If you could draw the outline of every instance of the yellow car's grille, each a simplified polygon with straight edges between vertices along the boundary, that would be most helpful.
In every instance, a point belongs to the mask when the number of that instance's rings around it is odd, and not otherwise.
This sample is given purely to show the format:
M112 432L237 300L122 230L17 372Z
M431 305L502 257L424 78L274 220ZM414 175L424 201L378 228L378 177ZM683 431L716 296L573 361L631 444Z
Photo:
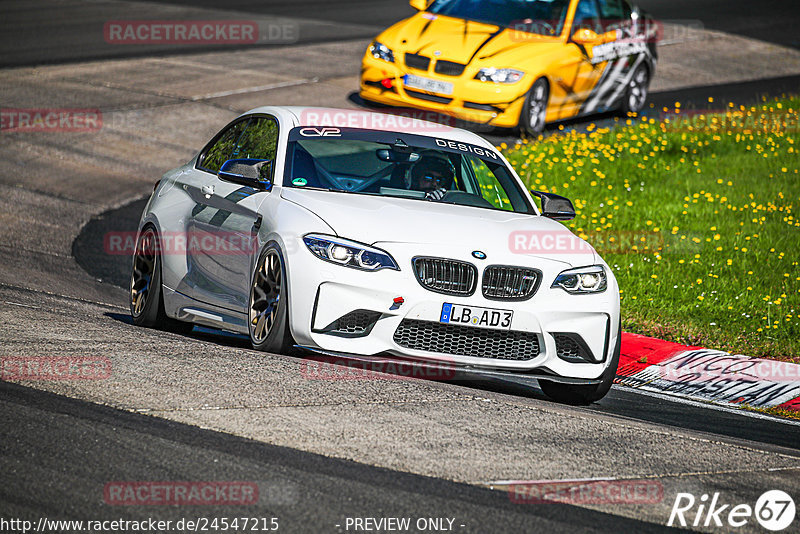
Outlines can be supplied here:
M415 69L428 71L429 66L430 62L430 58L428 57L411 53L405 53L405 62L407 66Z
M460 76L463 72L466 66L466 65L459 63L442 60L436 62L434 69L436 73L449 76Z
M453 100L452 98L439 96L425 93L405 88L405 93L409 96L420 99L434 102L444 104L448 104Z

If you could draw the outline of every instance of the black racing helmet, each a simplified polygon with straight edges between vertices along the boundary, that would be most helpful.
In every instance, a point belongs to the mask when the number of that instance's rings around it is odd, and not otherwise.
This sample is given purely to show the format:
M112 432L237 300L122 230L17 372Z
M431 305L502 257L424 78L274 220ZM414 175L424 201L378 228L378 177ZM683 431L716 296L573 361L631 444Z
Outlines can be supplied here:
M438 182L437 189L440 188L450 189L453 183L454 175L454 171L452 163L445 157L441 155L428 153L421 156L420 160L415 163L411 170L411 189L421 189L421 181L428 175L437 175Z

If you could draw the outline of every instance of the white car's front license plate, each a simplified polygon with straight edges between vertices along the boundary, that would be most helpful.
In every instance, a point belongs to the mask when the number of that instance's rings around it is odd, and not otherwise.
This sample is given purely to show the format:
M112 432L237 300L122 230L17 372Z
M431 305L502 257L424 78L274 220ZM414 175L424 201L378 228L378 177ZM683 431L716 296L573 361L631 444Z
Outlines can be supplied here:
M452 83L431 79L409 74L406 74L403 79L406 87L428 91L446 95L452 95L453 93L454 87Z
M510 330L513 316L513 311L472 306L465 306L448 303L444 303L442 309L440 320L441 323L462 325L474 327L506 330Z

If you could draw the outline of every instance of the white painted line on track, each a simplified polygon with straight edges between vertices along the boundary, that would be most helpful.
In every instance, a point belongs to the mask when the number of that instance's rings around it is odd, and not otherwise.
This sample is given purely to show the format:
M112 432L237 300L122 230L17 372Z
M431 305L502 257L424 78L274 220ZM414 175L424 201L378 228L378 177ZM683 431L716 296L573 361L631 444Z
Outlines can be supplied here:
M762 469L736 469L716 471L685 473L666 473L650 474L634 476L618 476L596 477L573 479L533 480L511 479L507 479L484 482L477 482L480 484L492 487L527 484L538 483L591 482L655 479L687 476L727 474L742 473L752 473L765 471L770 472L795 471L800 470L799 466L787 466Z
M14 302L8 301L4 301L5 304L7 304L15 306L23 307L35 309L41 309L41 307L32 305L25 304Z
M190 97L192 101L198 101L229 96L270 90L275 89L295 86L316 83L320 80L315 76L315 78L290 81L258 86L244 88Z

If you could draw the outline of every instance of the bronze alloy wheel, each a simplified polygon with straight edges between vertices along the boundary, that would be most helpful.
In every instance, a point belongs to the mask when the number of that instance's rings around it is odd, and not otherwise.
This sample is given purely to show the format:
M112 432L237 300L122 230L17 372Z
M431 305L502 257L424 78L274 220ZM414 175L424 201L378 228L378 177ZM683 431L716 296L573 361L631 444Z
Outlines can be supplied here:
M162 289L162 268L160 242L156 229L151 226L146 226L141 232L137 241L133 262L130 289L130 310L133 322L137 326L162 329L181 334L189 333L194 326L190 323L181 321L168 317L164 308L164 301Z
M157 249L157 237L153 228L147 228L140 236L135 249L130 288L130 302L131 312L134 317L138 317L144 311L153 288L153 277L155 272Z
M269 249L261 258L253 280L250 302L249 319L251 338L254 344L263 343L269 335L278 318L279 307L282 296L283 281L280 255L276 249Z

